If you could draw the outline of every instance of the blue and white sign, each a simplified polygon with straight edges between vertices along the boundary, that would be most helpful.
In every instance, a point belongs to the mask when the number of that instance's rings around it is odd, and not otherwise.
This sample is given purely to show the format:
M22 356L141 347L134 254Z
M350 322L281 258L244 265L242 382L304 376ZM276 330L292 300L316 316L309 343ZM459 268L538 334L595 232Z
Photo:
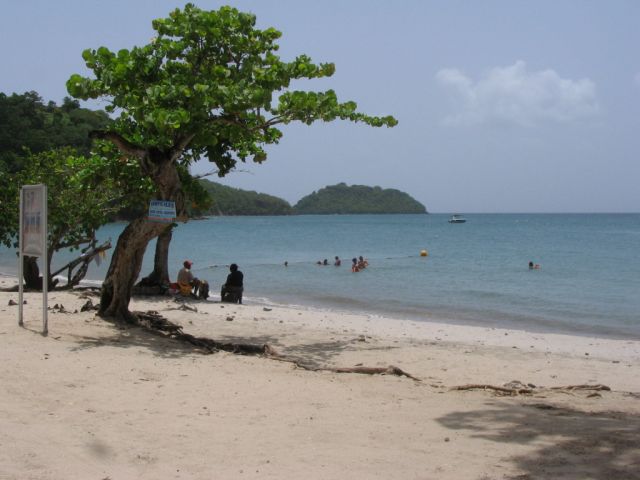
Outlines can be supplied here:
M149 208L148 220L150 221L164 223L171 223L175 222L176 218L176 213L175 202L171 201L155 200L151 200Z

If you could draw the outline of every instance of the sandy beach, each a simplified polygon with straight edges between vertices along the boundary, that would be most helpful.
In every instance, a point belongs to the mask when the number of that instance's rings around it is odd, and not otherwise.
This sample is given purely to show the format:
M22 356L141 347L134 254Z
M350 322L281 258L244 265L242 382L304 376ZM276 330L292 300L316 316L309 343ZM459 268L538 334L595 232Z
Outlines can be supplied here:
M267 305L240 305L187 301L188 310L172 297L133 298L131 311L155 311L182 327L184 332L221 341L270 345L284 358L317 368L396 366L415 377L306 370L289 361L221 352L206 354L189 345L137 328L128 328L105 322L92 311L79 311L89 298L100 301L88 292L50 292L49 335L42 336L42 294L25 293L25 328L17 326L18 293L0 292L0 479L300 479L376 478L383 479L640 479L640 342L418 322ZM491 387L523 389L528 393L509 395ZM12 278L0 278L3 288L16 283Z

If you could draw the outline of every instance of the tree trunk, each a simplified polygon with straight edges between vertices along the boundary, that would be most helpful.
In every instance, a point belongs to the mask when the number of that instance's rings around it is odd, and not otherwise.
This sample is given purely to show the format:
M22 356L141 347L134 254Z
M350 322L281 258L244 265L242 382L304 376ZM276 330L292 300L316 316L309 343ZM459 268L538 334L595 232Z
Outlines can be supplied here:
M24 255L23 258L23 276L25 289L30 290L42 290L42 279L40 276L39 268L37 262L37 257L28 256Z
M113 318L130 322L135 322L135 317L129 310L129 304L135 282L140 272L145 251L149 241L167 230L167 224L150 222L145 215L133 221L127 226L118 239L102 289L101 300L99 315ZM151 178L157 188L157 195L159 200L175 201L178 218L184 216L184 197L179 176L176 167L169 154L156 151L149 153L141 162L143 169ZM168 253L168 240L166 245Z
M128 309L134 283L141 269L142 263L148 242L159 234L166 225L149 222L144 216L133 221L127 226L118 239L105 280L102 287L99 315L132 322L134 318Z
M169 248L172 237L173 228L173 224L166 227L166 229L159 235L157 239L154 260L154 268L152 272L138 283L139 286L150 287L158 287L170 284L170 279L168 267L168 260Z

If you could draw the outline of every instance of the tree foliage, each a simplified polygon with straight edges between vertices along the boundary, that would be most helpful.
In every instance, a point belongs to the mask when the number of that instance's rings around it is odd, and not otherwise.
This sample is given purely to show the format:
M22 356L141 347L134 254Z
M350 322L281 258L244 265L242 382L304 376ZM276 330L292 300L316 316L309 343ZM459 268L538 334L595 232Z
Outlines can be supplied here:
M373 187L358 185L349 186L343 183L332 186L328 186L302 198L294 207L294 213L299 214L392 214L396 213L415 214L427 213L426 208L420 203L407 194L395 189L383 189L377 186Z
M230 187L206 180L200 180L201 184L210 196L212 201L211 206L207 209L200 212L205 215L288 215L292 214L292 209L290 205L286 200L273 196L267 194L244 190Z
M291 81L304 78L310 79L331 76L336 68L331 63L315 64L305 55L301 55L291 62L284 62L276 54L281 33L272 28L261 30L255 28L255 16L229 7L223 7L216 11L204 11L188 3L183 10L176 9L166 19L157 19L152 23L157 36L146 46L113 52L105 47L83 51L87 67L94 72L95 79L74 74L67 83L68 92L74 97L86 99L106 96L112 101L106 110L119 113L114 129L132 147L147 149L152 148L179 156L185 162L205 156L217 165L219 176L225 176L238 162L250 158L259 163L266 159L265 145L277 143L283 134L275 125L299 121L310 124L315 121L350 120L376 126L393 126L398 122L392 117L373 117L357 112L355 102L339 103L334 91L312 92L287 90Z

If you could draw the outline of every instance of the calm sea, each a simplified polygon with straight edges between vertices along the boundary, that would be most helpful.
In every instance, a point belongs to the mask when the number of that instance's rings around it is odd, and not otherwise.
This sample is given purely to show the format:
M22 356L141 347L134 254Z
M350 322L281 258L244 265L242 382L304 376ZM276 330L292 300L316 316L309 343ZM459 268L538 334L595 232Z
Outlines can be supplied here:
M227 265L234 261L245 274L245 295L247 302L283 303L420 320L584 334L640 338L640 214L469 214L465 224L448 224L448 214L425 215L294 216L290 217L218 217L181 224L174 233L170 256L173 277L184 259L193 260L195 275L209 281L215 301L228 272ZM0 252L0 272L15 274L17 267L14 253L3 248ZM111 224L101 229L99 238L115 240L125 224ZM371 266L362 272L352 273L350 269L351 257L366 256ZM105 264L90 267L88 278L101 281L107 269ZM153 255L153 243L147 252L143 273L150 272ZM337 255L344 261L341 267L334 267L332 259ZM528 270L528 261L540 264L540 270ZM317 266L316 261L329 259L330 266ZM428 257L420 257L421 250L428 250Z

